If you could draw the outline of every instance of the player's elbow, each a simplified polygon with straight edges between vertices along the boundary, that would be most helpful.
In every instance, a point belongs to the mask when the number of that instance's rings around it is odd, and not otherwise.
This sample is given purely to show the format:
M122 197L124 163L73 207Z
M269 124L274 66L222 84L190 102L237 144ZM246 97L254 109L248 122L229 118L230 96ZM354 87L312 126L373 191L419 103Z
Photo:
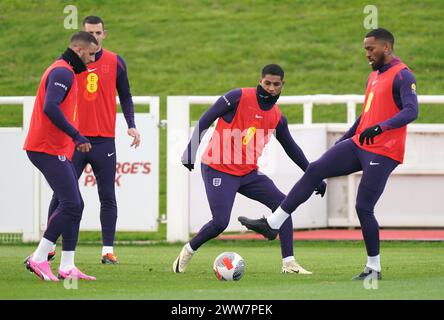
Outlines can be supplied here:
M45 114L45 115L50 116L52 115L52 111L53 111L56 106L57 108L57 103L56 103L52 101L45 101L45 102L44 106L43 111Z
M410 122L412 122L416 120L418 118L419 114L418 108L412 108L410 114Z
M419 115L419 111L417 109L414 114L413 122L414 121L417 119L418 119Z

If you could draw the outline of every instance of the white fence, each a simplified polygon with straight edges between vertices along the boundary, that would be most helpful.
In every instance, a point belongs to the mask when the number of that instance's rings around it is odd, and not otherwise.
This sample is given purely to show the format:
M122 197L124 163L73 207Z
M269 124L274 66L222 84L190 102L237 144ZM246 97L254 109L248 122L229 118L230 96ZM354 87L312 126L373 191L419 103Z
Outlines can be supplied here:
M444 226L444 204L441 195L444 189L444 125L411 124L408 129L405 164L401 166L394 172L376 209L381 226ZM167 100L168 131L167 136L167 241L188 241L190 232L196 232L211 216L199 172L199 162L195 166L196 170L190 174L180 163L180 157L187 144L191 134L189 111L190 105L214 103L219 96L169 96ZM284 96L279 99L278 104L302 104L304 112L303 117L303 125L290 126L292 135L310 160L315 160L332 145L335 140L355 121L356 104L363 104L364 95L308 95L306 96ZM342 226L359 226L354 210L359 173L350 176L330 179L326 198L322 199L313 197L298 209L298 213L293 216L295 228ZM281 190L286 193L302 174L276 144L276 141L271 141L264 152L260 164L276 169L266 172ZM347 124L312 124L312 110L314 105L339 104L347 104ZM236 201L228 230L233 231L243 230L236 218L239 214L254 217L267 212L263 207L239 195ZM444 96L418 96L419 104L444 104ZM201 145L205 145L211 133L207 133ZM414 186L422 186L418 191ZM271 163L280 163L277 167Z
M133 138L126 135L126 124L122 114L118 114L116 126L117 134L116 139L117 161L120 169L116 176L116 193L118 204L118 213L117 230L132 231L156 231L158 226L159 198L159 97L132 97L135 104L149 105L149 113L137 113L136 118L136 124L141 135L142 142L139 148L131 150L129 146ZM0 97L0 104L16 104L23 105L23 126L18 128L0 128L0 145L2 149L2 156L0 160L0 168L2 168L2 176L0 180L0 193L2 197L0 204L0 233L22 233L25 241L39 240L42 232L46 227L48 204L53 193L38 170L33 167L22 148L29 125L35 97ZM100 230L99 210L100 210L97 189L88 166L80 180L80 187L85 203L85 208L81 224L81 230Z
M444 188L444 125L412 124L408 128L405 164L395 170L376 209L381 226L444 226L444 199L442 195ZM44 229L46 218L46 210L49 192L39 172L32 167L21 149L32 111L33 97L0 97L0 104L24 104L22 128L0 128L0 145L2 149L0 167L3 171L0 181L0 193L2 197L0 204L0 233L23 233L24 240L36 240ZM214 103L218 96L169 96L167 100L167 241L187 241L191 232L195 232L211 217L199 172L199 163L195 165L196 170L190 174L181 164L180 158L191 135L189 109L191 105ZM296 141L303 149L309 160L316 160L354 122L356 105L363 103L364 95L309 95L305 96L282 96L277 104L303 104L303 125L290 125L290 130ZM152 127L144 135L140 152L152 163L151 182L141 184L136 182L122 189L130 193L136 191L136 197L147 201L127 210L119 204L118 230L152 230L157 228L159 197L159 153L158 124L164 122L159 119L159 97L133 97L134 104L148 104L151 110L148 117L137 113L136 120L140 131L146 126ZM313 197L293 215L295 228L358 226L354 208L359 173L350 176L329 179L326 198ZM261 169L272 178L280 189L286 193L302 173L288 158L280 146L272 139L259 162ZM345 104L347 108L347 124L312 124L313 105ZM264 207L240 196L236 201L229 230L242 230L235 217L240 214L255 217L260 213L264 213ZM420 104L444 104L444 96L418 96ZM97 211L98 199L91 199L90 204L85 201L85 216L98 216L98 212L88 213L88 209ZM83 221L87 230L98 228L97 222ZM142 212L133 219L131 212L138 209ZM126 220L129 224L123 223L125 228L119 228L119 221ZM144 215L150 216L149 221L143 219ZM84 194L92 191L82 190ZM200 146L206 146L204 140ZM207 133L206 140L211 136Z

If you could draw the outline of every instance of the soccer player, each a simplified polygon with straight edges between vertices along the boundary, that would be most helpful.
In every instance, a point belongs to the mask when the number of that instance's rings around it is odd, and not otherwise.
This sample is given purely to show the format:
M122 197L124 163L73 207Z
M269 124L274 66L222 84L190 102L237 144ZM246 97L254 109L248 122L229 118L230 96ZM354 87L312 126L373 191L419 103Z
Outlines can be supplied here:
M179 255L173 264L174 273L180 273L184 272L194 253L203 244L223 232L229 224L231 212L236 193L239 193L249 198L261 202L274 212L285 197L270 178L258 171L257 161L273 133L293 162L305 171L309 163L303 152L293 139L289 131L287 120L276 104L284 84L284 71L279 65L271 64L263 68L258 88L244 88L234 89L218 99L214 105L203 114L182 157L182 162L190 171L194 169L195 156L202 136L214 121L218 119L216 128L202 157L201 171L213 219L205 224L194 238L183 247ZM286 220L280 232L281 250L283 260L282 273L292 273L311 274L297 263L293 254L293 225L291 218ZM320 181L315 188L318 194L324 196L326 185L324 181Z
M78 88L75 75L86 70L86 64L94 61L98 43L94 37L86 32L79 32L72 36L69 46L62 56L49 67L42 76L38 89L28 134L23 147L32 163L41 171L50 186L59 200L58 205L48 223L47 228L35 252L25 260L26 268L44 280L51 281L60 281L53 273L47 260L49 253L61 234L63 239L62 244L63 249L58 274L58 278L78 278L88 280L96 279L83 273L74 265L74 255L78 237L79 227L83 209L83 202L79 189L77 177L71 161L75 146L80 153L88 153L92 147L90 143L77 129L78 120L77 93Z
M320 181L326 178L346 175L362 170L363 172L357 195L356 208L362 231L368 257L367 263L363 271L352 280L362 280L369 276L375 279L381 279L379 226L374 214L374 208L385 187L389 175L397 166L403 162L405 146L407 124L415 120L418 114L418 105L416 93L416 81L412 73L402 61L394 55L394 37L387 29L379 28L367 33L364 40L364 46L369 64L373 70L368 79L365 99L362 113L351 128L318 160L310 164L303 176L295 185L276 211L266 219L254 220L239 216L239 221L248 228L262 234L270 240L274 239L282 225L297 208L307 200Z
M115 135L116 111L116 88L119 95L122 110L128 127L127 134L133 138L131 145L137 148L141 141L139 132L136 128L134 116L134 109L125 62L122 57L103 48L103 41L106 36L104 21L98 16L89 16L83 19L83 29L95 37L99 45L99 49L95 56L95 61L89 65L86 71L76 76L79 86L78 94L79 122L79 132L88 138L93 147L90 153L75 152L72 160L79 178L85 167L89 162L93 170L97 183L99 197L101 205L100 214L102 233L102 254L101 263L106 264L118 264L113 248L116 228L117 214L117 208L115 190L116 160ZM49 212L49 220L57 206L58 200L55 194ZM53 254L55 254L55 248L53 248Z

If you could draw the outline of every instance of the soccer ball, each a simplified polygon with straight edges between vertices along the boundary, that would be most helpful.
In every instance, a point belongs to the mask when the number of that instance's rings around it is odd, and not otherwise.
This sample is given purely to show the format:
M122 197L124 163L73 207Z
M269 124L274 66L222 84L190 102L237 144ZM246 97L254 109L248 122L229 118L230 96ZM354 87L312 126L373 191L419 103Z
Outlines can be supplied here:
M244 273L245 269L245 264L243 258L238 254L234 252L224 252L219 255L216 258L213 265L213 269L218 280L225 281L237 281L241 279Z

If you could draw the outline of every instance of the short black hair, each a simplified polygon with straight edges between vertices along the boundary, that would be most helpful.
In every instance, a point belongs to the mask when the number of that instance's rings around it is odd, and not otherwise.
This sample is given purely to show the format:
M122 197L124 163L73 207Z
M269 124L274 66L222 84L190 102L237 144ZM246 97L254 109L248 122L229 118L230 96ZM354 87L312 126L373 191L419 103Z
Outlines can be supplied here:
M388 42L391 43L393 49L394 45L394 41L395 43L394 37L392 33L386 29L382 28L377 28L367 33L365 37L367 38L369 37L373 37L376 39L380 39Z
M82 23L83 27L86 23L91 24L99 24L101 23L103 27L103 29L105 29L105 25L103 19L97 16L88 16L84 18Z
M87 32L83 31L79 31L72 36L70 40L70 43L76 42L93 43L96 45L98 45L98 43L95 37L91 34Z
M261 74L263 79L267 74L273 75L279 75L282 81L284 78L284 70L277 64L268 64L262 69L262 73Z

